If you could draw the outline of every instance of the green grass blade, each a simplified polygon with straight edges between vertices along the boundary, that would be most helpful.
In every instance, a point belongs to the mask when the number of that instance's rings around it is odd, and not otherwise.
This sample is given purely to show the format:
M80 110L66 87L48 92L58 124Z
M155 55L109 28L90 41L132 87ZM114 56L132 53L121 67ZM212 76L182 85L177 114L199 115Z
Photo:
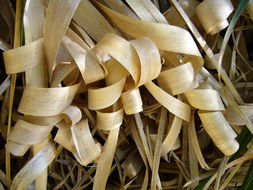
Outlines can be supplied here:
M253 186L253 161L251 161L251 164L248 170L247 174L245 178L242 186L240 190L252 190Z

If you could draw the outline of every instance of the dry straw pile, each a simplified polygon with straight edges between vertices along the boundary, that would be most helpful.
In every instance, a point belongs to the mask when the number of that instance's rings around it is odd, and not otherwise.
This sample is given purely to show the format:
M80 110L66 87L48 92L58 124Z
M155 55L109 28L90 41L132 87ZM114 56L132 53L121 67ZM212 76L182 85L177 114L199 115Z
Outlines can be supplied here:
M253 0L206 0L202 1L192 0L167 1L133 0L20 0L13 1L0 0L0 48L2 52L0 97L1 105L0 127L1 131L0 180L0 189L22 190L31 189L39 190L54 189L80 190L85 189L101 190L132 189L196 189L212 189L216 190L231 189L253 190L253 163L252 124L253 108L252 99L253 75L252 58L253 54L252 39Z

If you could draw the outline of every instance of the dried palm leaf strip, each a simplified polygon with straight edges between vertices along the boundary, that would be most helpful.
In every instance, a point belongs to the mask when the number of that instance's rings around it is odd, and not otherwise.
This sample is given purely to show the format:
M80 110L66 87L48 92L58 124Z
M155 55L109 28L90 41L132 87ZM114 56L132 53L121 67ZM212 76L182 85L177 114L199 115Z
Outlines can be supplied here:
M186 27L184 21L180 16L179 14L174 7L170 7L164 14L165 17L169 23L170 24L176 26L180 26L178 27L184 28ZM180 5L182 7L189 17L194 19L195 13L195 9L199 3L199 1L195 0L179 0L178 2Z
M178 138L179 134L181 130L182 123L182 119L176 116L175 116L172 123L171 127L168 133L163 141L162 146L162 153L160 154L165 155L170 151L173 150L175 144Z
M15 126L9 136L8 140L12 141L16 143L23 144L31 145L35 144L39 144L43 142L48 136L52 128L52 126L40 126L32 124L29 123L22 120L18 120L15 125ZM30 138L35 132L38 134L36 138ZM18 138L16 137L17 135L18 137Z
M58 63L55 68L53 72L52 78L51 87L57 87L71 72L79 73L75 70L77 70L77 68L75 64L67 63Z
M131 84L127 86L126 90L137 87L143 84L147 84L147 81L151 80L157 77L161 68L159 52L156 49L155 45L152 44L150 40L146 39L136 39L130 43L119 37L112 34L108 34L108 35L101 39L101 41L97 44L95 48L98 55L102 55L101 51L109 54L119 61L113 63L118 63L122 64L129 73L133 80ZM149 57L143 57L144 53L149 53L154 56L150 59L146 59ZM125 70L121 69L124 78L125 76ZM143 50L140 45L143 47L152 47ZM111 48L117 46L117 50ZM110 82L112 83L113 78L110 78ZM153 71L153 73L146 74L151 71ZM108 76L112 73L108 72ZM134 49L137 53L137 54L133 51ZM94 95L90 97L92 98L94 96ZM150 69L154 68L155 70ZM90 101L90 98L87 100ZM100 98L102 99L102 95Z
M120 0L108 0L104 2L111 8L116 11L128 16L135 18L137 18L137 15L124 3Z
M76 154L76 150L74 146L74 143L71 131L69 128L63 128L59 127L59 128L56 135L54 139L55 142L59 144L66 149L73 153L74 151ZM79 159L78 161L80 161Z
M20 46L21 44L21 36L22 16L22 2L23 1L19 0L17 1L16 2L16 8L15 23L14 38L13 47L16 48ZM7 135L7 139L11 129L11 125L12 113L14 97L16 84L16 80L17 76L16 74L12 74L11 77L11 82L9 96L8 114L8 118ZM6 164L6 177L7 187L10 188L11 182L11 159L10 154L7 150L6 152L5 158Z
M43 44L43 39L40 39L21 47L9 50L3 53L6 72L6 73L11 74L22 72L28 70L37 65L43 62L44 56L42 42ZM16 58L18 57L19 59Z
M194 76L197 74L192 67L191 63L189 63L184 65L165 71L161 72L161 73L157 79L159 86L160 86L168 92L173 94L173 95L181 93L193 88L197 85L197 83ZM174 148L174 145L181 128L181 122L173 122L172 126L173 126L167 136L162 145L163 145L163 155L167 153L172 149ZM137 3L140 8L145 10L144 6L141 6L143 5ZM132 6L135 10L137 14L138 10L136 7ZM176 135L174 135L174 130L177 130ZM177 121L177 117L175 117L175 121ZM145 20L145 17L140 17ZM143 3L147 3L148 5L148 2Z
M49 124L51 122L61 128L65 126L69 126L69 127L79 120L80 120L80 117L75 120L75 116L80 114L73 112L73 109L68 109L63 111L62 115L68 115L71 119L71 121L66 121L66 118L60 116L60 120L65 119L65 122L61 122L56 124L54 122L59 122L59 117L54 115L59 113L63 108L69 105L72 101L80 85L80 83L77 84L69 87L57 88L45 88L25 87L33 89L38 93L35 97L38 97L34 99L36 103L32 102L32 105L37 105L43 106L37 110L41 110L36 113L36 107L32 110L26 109L31 106L25 106L25 104L20 104L21 108L21 113L23 109L25 114L32 115L27 117L31 120L29 121L44 123ZM70 149L80 163L85 165L90 162L84 160L88 159L93 160L95 159L86 157L85 159L79 154L86 151L82 144L79 144L82 142L83 136L77 136L75 132L79 129L78 127L77 130L72 130L75 137L75 149ZM29 90L27 95L24 91L22 99L28 98L29 100L29 96L33 96L34 95L29 93L34 90ZM51 110L51 104L57 105L57 101L60 107L56 106L56 110ZM91 142L93 142L93 139L90 134L91 140L86 147L86 148L90 146ZM10 141L9 144L15 147L12 141ZM62 93L62 99L57 96ZM87 128L80 127L80 131ZM65 105L61 106L60 105L63 102L65 102ZM56 98L50 98L50 94ZM44 101L42 97L48 99ZM44 113L43 115L43 109L46 109ZM50 103L49 98L53 101ZM76 151L78 150L82 150L81 152ZM43 91L46 93L43 95ZM48 111L48 110L54 111L52 112ZM88 134L86 131L84 134ZM18 151L15 148L14 151ZM56 96L54 95L59 94ZM42 94L39 93L42 92ZM27 151L27 146L26 149Z
M96 144L91 134L89 128L88 121L87 119L79 122L78 124L71 127L71 132L73 139L76 151L76 153L72 151L74 155L81 164L85 166L92 162L93 161L100 156L100 149ZM61 139L64 140L66 139Z
M129 114L138 113L141 111L142 104L139 92L138 87L144 84L156 98L160 101L159 97L161 95L174 103L175 107L162 102L169 111L176 115L180 120L190 121L190 106L175 98L166 92L161 88L157 86L151 81L159 75L161 68L161 64L160 55L157 46L162 50L165 50L188 55L184 56L185 60L190 60L189 66L189 80L186 81L185 89L180 89L176 94L188 91L196 87L197 83L193 80L202 65L202 59L194 42L188 32L177 27L129 19L104 7L103 9L107 11L114 23L116 19L116 25L126 25L126 31L135 37L148 37L152 39L142 38L138 39L129 42L120 37L113 34L108 34L96 45L95 50L98 56L102 59L103 55L108 54L113 58L105 65L109 64L113 65L106 78L107 87L101 88L88 88L88 94L89 108L97 111L97 128L104 130L109 130L109 135L103 148L102 153L98 160L98 169L95 178L94 189L105 189L106 181L109 175L115 150L117 143L119 128L122 122L123 115L123 111L122 107L116 109L117 105L114 105L121 97L125 111ZM84 150L89 148L86 142L82 142L83 136L78 133L85 130L85 134L90 134L89 139L91 139L93 146L98 148L96 143L89 130L89 126L83 121L76 125L75 122L69 124L67 129L63 129L60 124L56 124L59 128L59 133L65 130L62 134L67 135L60 140L69 139L73 144L67 148L72 152L76 149L73 153L78 161L84 165L96 159L95 157L100 154L98 150L96 155L87 162L81 159L87 159ZM67 37L63 39L66 47L76 63L81 73L86 71L87 65L82 63L87 57L87 53L89 49L80 43L80 40L72 35L67 34ZM38 121L44 117L51 118L46 122L58 120L52 116L62 113L60 112L70 104L73 99L66 102L63 97L63 101L68 104L61 106L57 102L56 111L48 110L42 106L47 106L42 97L43 101L37 100L33 103L40 103L42 108L47 110L43 112L33 109L26 108L22 101L19 109L23 112L34 116L33 111ZM45 90L45 95L58 94L54 89L62 89L74 87L76 85L59 88L52 88ZM119 77L112 76L112 73L117 73L111 71L116 64L118 68L125 67L120 70ZM127 102L123 99L137 101L136 105L133 104L128 107ZM26 87L22 100L29 94L26 89L32 87ZM185 35L182 38L190 43L184 44L179 34ZM65 77L63 76L54 83L56 85ZM33 92L40 92L41 88L37 88ZM216 110L220 111L223 108L217 106ZM150 26L157 30L151 32ZM208 109L199 105L199 109ZM103 77L94 79L94 81L102 79ZM156 38L156 32L161 36ZM72 82L70 77L67 84ZM54 102L50 101L47 105L48 106ZM73 96L76 94L77 90L73 92ZM211 93L215 97L215 91ZM111 110L107 107L113 106ZM29 102L29 97L25 99ZM159 33L160 29L164 31ZM114 124L112 127L110 121ZM55 97L53 100L58 101ZM54 48L56 52L58 48ZM55 58L51 59L55 62ZM86 76L82 74L84 79ZM38 93L36 97L41 95ZM100 184L100 180L103 180ZM153 40L156 44L151 41Z
M172 113L176 115L178 117L184 120L189 122L190 121L190 117L191 109L189 105L184 103L176 98L175 98L167 93L163 90L157 86L152 82L149 82L144 85L157 100L160 103L165 107Z
M148 39L137 39L129 42L120 37L113 34L108 34L102 38L95 47L96 52L100 56L107 53L118 61L108 63L115 64L121 64L126 69L121 69L118 75L122 74L123 79L117 78L107 77L107 81L110 85L104 88L96 89L88 89L88 95L89 107L92 109L102 109L107 107L113 104L118 99L122 92L124 86L125 86L126 94L124 94L123 99L127 97L131 98L132 93L128 93L128 90L133 91L139 86L157 77L160 71L161 65L159 52L154 44ZM95 183L93 188L104 188L108 175L105 177L98 173L95 177ZM108 93L116 92L108 88L119 83L124 85L120 85L119 87L115 86L115 89L118 90L116 96L112 97L108 97ZM103 153L98 161L98 168L99 166L100 160L110 160L109 154L107 159ZM129 81L127 80L125 85L126 70L130 75L132 80ZM132 96L133 100L138 100L142 103L141 98L136 94ZM128 114L137 113L143 109L134 109L130 107L129 109L135 110ZM96 184L96 180L103 178L103 183L99 185ZM109 76L115 73L115 70L109 69L108 74ZM149 54L154 56L152 58L144 57L144 53ZM113 115L108 113L102 117L105 119L110 116L113 117ZM97 111L98 122L101 118L101 113ZM114 129L110 126L109 138ZM107 124L109 122L104 121L103 125ZM145 52L141 48L143 45ZM118 124L120 120L116 120ZM103 129L106 129L105 126L103 126ZM100 125L103 123L99 121ZM107 143L110 138L105 142ZM129 103L125 101L125 104ZM99 100L101 103L98 104ZM96 97L96 102L94 97ZM134 106L134 104L130 104Z
M20 112L28 115L39 116L50 116L59 114L62 111L69 105L70 105L77 91L80 86L80 83L71 86L59 88L39 88L26 86L24 90L18 110ZM53 107L50 105L54 105Z
M193 55L192 57L192 61L196 66L202 63L202 59L198 50L190 35L184 30L180 28L172 26L167 25L148 22L135 19L127 17L109 9L101 5L99 5L119 28L132 35L135 37L148 37L155 42L158 47L163 50L171 51L181 53ZM161 97L160 94L164 94L163 96L163 100L158 100L163 102L167 107L171 111L170 105L165 103L170 101L164 101L164 96L166 99L170 98L170 100L174 98L164 92L158 87L156 88L150 81L144 85L151 90L150 87L154 89L155 93L159 93L154 96L157 98ZM188 121L189 121L189 116L190 108L187 108L187 105L181 104L176 100L172 100L172 102L177 102L174 104L179 104L179 111L181 108L185 110L181 112L177 111L178 116ZM176 35L179 35L184 38L176 39ZM184 39L185 41L180 42L180 39ZM156 92L159 90L160 93ZM186 43L186 41L190 43ZM183 116L183 114L187 114ZM132 27L125 27L130 26ZM160 35L153 35L158 34ZM179 46L180 43L180 48ZM190 47L192 48L187 48ZM188 112L188 117L187 115Z
M190 62L183 64L170 69L165 70L160 73L158 79L157 77L157 81L160 87L167 92L172 95L178 95L193 89L193 88L197 87L198 83L196 79L197 72L194 69L191 62Z
M235 139L237 135L230 126L225 119L224 115L220 112L199 112L199 115L205 129L216 145L225 155L231 155L237 151L239 147L238 143Z
M43 33L44 14L44 10L43 3L41 0L33 1L29 0L27 1L26 1L24 13L23 17L23 21L25 32L25 38L26 44L30 43L37 40L41 38Z
M24 13L23 18L25 37L25 44L28 44L41 38L42 38L44 19L44 11L43 2L40 0L36 1L32 1L28 0L29 1L26 1ZM26 85L28 85L36 87L47 87L46 65L45 60L44 53L40 63L31 68L26 70ZM35 181L35 189L39 189L43 190L47 189L47 169L45 169L41 174ZM41 142L40 144L35 142L32 150L34 155L40 151L47 143L45 143ZM44 129L48 128L49 130L47 134L45 132L45 137L41 139L45 140L49 133L50 133L52 126L43 127ZM16 135L16 133L15 132L11 133ZM24 143L19 143L22 144L26 144Z
M110 106L116 102L119 99L123 89L125 83L125 79L124 78L112 85L102 88L95 89L91 88L88 89L88 108L92 110L97 110L106 108ZM108 96L111 92L113 95L114 96Z
M188 110L188 115L190 111L190 108L188 108L189 112ZM147 84L144 85L147 87ZM171 109L168 110L171 111ZM157 96L156 99L158 96L157 94ZM146 31L145 30L145 32L146 32ZM192 77L193 79L193 76ZM191 81L192 81L192 80L191 79ZM149 84L148 83L148 85L149 85ZM152 93L152 92L151 91L151 93ZM184 117L184 119L185 119L185 118ZM187 120L187 119L186 118L186 120ZM189 122L189 119L188 120Z
M61 119L64 119L64 123L63 121L55 125L59 127L59 132L57 133L55 141L72 152L76 158L82 165L86 165L97 158L100 154L100 148L95 144L94 140L91 135L88 124L87 120L84 120L75 125L81 118L81 114L80 109L74 106L70 106L64 110L61 114ZM17 141L23 145L30 144L34 144L43 142L50 132L53 127L41 126L35 126L28 123L20 120L16 125L12 132L10 136L10 141L6 144L7 149L10 146L11 151L16 151L11 153L17 154L17 149L12 149L13 142ZM49 121L57 122L58 118L56 120L52 119ZM28 132L24 136L23 132ZM26 140L29 136L29 142ZM27 178L24 178L24 181L27 181ZM64 133L60 132L64 131ZM25 153L24 151L22 155Z
M242 119L233 108L230 107L232 106L228 106L225 113L224 114L224 115L228 122L232 125L245 125L244 121ZM243 114L244 113L252 122L253 118L252 105L243 105L239 106L239 108Z
M227 27L229 24L227 20L228 16L232 13L233 9L234 9L231 1L229 0L225 0L221 1L217 0L205 0L196 7L196 14L204 28L207 34L209 34L209 33L213 35L217 33Z
M123 110L122 108L117 111L112 110L112 111L107 112L101 111L97 111L97 123L96 125L98 129L107 130L109 131L109 134L105 144L102 151L100 158L98 159L97 168L94 181L93 189L104 189L108 178L110 173L110 169L112 164L114 153L116 149L119 131L119 127L121 126L123 119ZM115 104L112 108L117 107L119 107Z
M114 154L116 149L119 131L120 128L118 126L117 128L110 130L108 137L105 144L103 148L103 151L100 158L99 159L97 164L97 168L94 181L93 190L96 190L105 189L106 183L110 173L110 169L112 164Z
M171 0L171 1L173 4L173 5L179 13L191 31L198 42L209 58L213 64L216 68L217 70L218 64L218 60L214 55L212 51L209 47L206 42L197 29L190 19L179 4L175 0ZM237 91L234 87L232 83L224 70L222 68L221 75L222 78L228 86L236 100L239 102L243 102L240 96ZM208 73L207 71L203 69L201 72L204 74L204 73ZM217 85L220 87L220 84Z
M191 121L189 125L189 141L191 142L189 142L192 146L197 158L199 163L202 168L208 170L209 170L213 169L209 167L205 160L203 155L201 151L200 145L197 137L195 126L194 113L192 113L191 117Z
M121 94L121 99L124 109L125 113L128 115L135 114L133 113L138 113L143 111L143 105L139 88L135 88L135 89L127 91Z
M217 172L217 175L214 187L214 190L218 190L220 183L221 178L225 171L225 167L229 159L228 155L227 157L226 155L222 160L222 162L221 162Z
M184 20L188 26L189 28L193 33L193 34L207 55L214 65L215 65L216 69L218 69L218 61L214 56L214 55L211 50L208 46L205 41L187 16L184 11L176 1L172 0L171 0L173 4ZM244 123L251 132L253 131L252 125L248 118L247 119L246 115L241 112L237 104L233 98L224 90L222 89L223 96L227 96L226 97L233 108L238 114L241 117L244 122ZM235 88L231 82L225 71L221 68L220 68L219 72L222 78L228 87L230 91L233 95L237 102L244 104L240 96Z
M136 51L139 59L140 59L140 78L137 85L138 87L146 83L147 82L152 80L156 78L159 74L161 70L161 60L158 48L157 48L156 44L149 39L143 38L139 38L134 40L133 40L130 42ZM145 55L150 55L150 57L149 57Z
M55 149L55 145L51 142L50 142L40 151L23 167L16 176L13 181L10 189L13 190L22 190L27 188L29 184L33 182L48 166L53 160L55 157L56 150Z
M196 108L201 110L212 111L225 111L225 109L219 94L218 91L211 89L203 89L197 88L199 89L194 89L185 93L185 95L190 104L191 105Z
M74 132L77 131L78 133L77 128L78 130L82 130L82 128L78 129L77 127L75 131L74 128L75 130L74 126L70 129L72 129L72 134L73 138L75 135L74 141L76 150L79 146L81 147L77 150L81 150L82 151L77 151L77 154L73 153L77 159L80 163L85 165L89 163L89 162L94 160L96 158L91 158L91 160L90 161L86 161L82 160L84 159L84 156L81 155L85 153L83 152L86 151L87 147L85 148L85 146L83 145L90 146L89 143L81 144L80 143L82 142L81 139L85 139L81 134L81 136ZM59 142L59 139L64 140L67 135L63 136L64 138L60 138L58 134L57 132L57 139L54 139ZM109 90L102 90L103 93L103 91L108 92L103 95L107 95L109 91L110 93L111 91L110 87L109 89L107 88ZM109 105L113 104L114 102L109 101L109 104L104 107L106 107ZM69 132L66 129L64 133L61 134L65 134ZM69 149L73 152L72 146L70 146ZM99 176L96 178L101 178L101 174L96 175ZM91 88L88 92L89 93L93 92L92 91ZM85 155L90 154L88 150ZM107 157L102 159L108 159L110 160L110 157L108 158ZM119 87L122 89L124 87L121 85L122 87ZM59 132L64 130L60 129ZM124 79L123 81L122 79L123 83L121 84L124 84ZM96 91L92 93L95 93L95 95L97 91ZM117 140L117 138L115 142L115 137L114 139L115 143ZM107 178L104 178L105 182ZM93 140L94 139L90 136L92 138L89 138ZM70 137L66 139L68 139L72 138ZM110 155L113 156L113 153ZM119 91L121 94L121 90ZM85 159L87 159L87 157L85 157ZM100 91L99 91L97 92L102 92ZM87 131L86 134L88 134ZM91 148L94 149L94 148L95 147ZM94 98L93 95L92 97ZM115 147L116 149L116 144ZM119 96L118 97L119 99ZM80 138L77 138L78 137ZM77 140L78 139L80 140ZM65 143L66 145L66 142ZM91 147L88 147L89 148Z
M150 0L147 1L143 0L136 1L134 0L126 0L126 1L129 5L141 19L142 20L144 20L148 21L161 23L168 24L167 20L166 19L162 14L155 6Z
M158 49L179 53L191 55L192 57L192 63L197 65L203 63L203 60L196 45L189 32L181 28L174 26L164 24L148 22L149 21L144 21L128 17L118 13L98 3L99 6L107 15L117 27L136 38L146 37L150 39L157 45Z
M57 126L59 126L63 128L69 128L73 126L81 120L82 116L81 110L76 106L73 106L71 105L69 106L60 113L62 114L59 114L59 116L62 120L62 121L58 123L57 121ZM53 123L50 125L54 125ZM57 115L56 118L58 117Z
M126 155L126 158L123 164L122 163L122 168L126 176L131 177L129 178L139 177L137 176L143 167L144 164L143 163L140 155L137 151L137 149L133 150L127 157Z
M201 120L205 129L209 135L213 139L215 144L219 147L224 154L230 155L237 151L239 147L239 145L235 139L237 135L233 130L226 120L224 116L221 112L224 111L224 107L219 95L217 91L210 89L202 89L200 86L198 89L194 89L185 93L186 98L193 107L202 110L198 112Z
M110 33L108 34L107 34L96 44L95 49L96 53L102 52L100 53L104 52L110 55L118 61L130 74L135 83L137 83L140 77L140 65L138 57L136 52L129 42L116 34Z
M90 36L85 32L83 28L82 28L74 22L71 22L71 24L73 24L75 30L76 28L76 32L79 32L81 36L80 37L85 40L85 41L90 48L93 48L95 45Z
M211 109L212 108L214 110L224 110L223 104L222 103L219 97L217 98L215 97L219 96L217 92L215 91L210 91L209 95L211 92L212 94L211 98L212 97L217 101L213 101L213 103L208 104L215 107L213 107L209 107L210 111ZM204 103L207 99L206 98L209 96L205 96L207 97L205 98L203 97L206 95L201 94L203 95L200 94L205 92L210 90L200 91L199 92L195 90L196 91L191 91L191 93L188 93L188 95L192 93L192 92L195 93L199 93L197 94L204 98L199 100L199 96L198 95L197 97L196 95L196 99L194 100L193 97L188 97L188 101L196 101L195 102L194 106L196 107L198 103L202 105L203 105L207 106ZM232 5L227 3L223 6L227 6L229 10L229 15L233 9L231 7ZM237 147L235 143L234 147L236 150L236 146L238 149L238 145L237 143ZM204 109L208 109L205 107L201 108ZM217 102L216 104L212 104L215 102ZM167 79L166 82L164 82L166 85ZM176 83L172 83L170 84L174 84ZM188 82L187 79L186 81ZM198 96L198 100L197 99L197 98ZM202 101L203 103L201 103ZM166 77L166 74L165 75Z
M146 137L144 130L144 126L140 116L140 114L136 113L138 114L134 114L134 115L136 126L138 130L139 135L138 135L140 139L142 144L143 150L145 153L145 158L147 159L148 163L152 170L153 156L153 155L148 143L148 139Z
M42 117L43 118L43 122L39 121L39 118L36 117L26 116L27 121L22 120L18 120L15 125L10 134L6 145L6 149L10 151L13 154L19 156L23 156L32 144L33 145L34 145L42 143L47 139L54 125L58 124L57 125L63 128L67 128L70 127L76 123L81 119L81 113L79 109L79 108L73 106L69 106L58 115L49 117L49 119Z
M118 61L116 62L109 62L121 70L116 70L111 66L107 67L109 72L106 78L106 83L111 84L117 80L120 80L114 76L114 72L118 76L126 77L128 71L133 80L127 80L126 85L124 84L126 90L131 90L125 92L122 94L123 106L128 110L127 113L130 114L137 113L141 111L142 102L140 96L136 87L138 87L144 84L148 81L156 78L159 73L161 68L160 57L159 52L154 43L147 39L142 38L130 41L130 43L122 38L113 34L106 34L99 42L95 47L95 50L100 57L103 53L107 53L113 57ZM140 102L135 104L133 103L129 104L126 100ZM146 54L154 55L147 58ZM94 102L93 99L89 102ZM125 68L121 68L122 65ZM92 99L94 96L90 96ZM89 90L88 92L93 92ZM130 111L130 109L134 109ZM122 64L120 65L116 64Z
M114 29L113 28L109 23L103 16L89 1L85 0L81 0L79 4L73 17L73 20L87 32L94 40L98 42L106 33L114 33Z
M41 0L33 1L27 0L29 1L26 1L24 13L23 18L25 37L25 44L27 45L33 42L42 38L43 31L44 17L44 10L43 3ZM26 70L26 84L29 85L40 87L47 87L47 83L46 78L47 80L45 65L46 67L45 59L43 51L40 53L43 53L41 58L37 64Z
M87 44L82 41L73 31L69 29L66 34L67 34L67 37L64 37L62 41L63 44L73 58L84 80L85 84L89 84L96 81L103 79L105 76L106 72L103 67L103 65L99 59L97 57L93 51L93 50L88 47Z
M70 91L67 86L67 88L65 88L65 92L64 92L63 88L62 90L59 90L63 93L62 95L63 99L59 101L63 101L68 104L66 104L59 110L55 112L56 113L66 106L70 104L75 95L75 94L78 89L80 85L79 83L72 88L70 86ZM35 89L39 94L37 94L37 100L42 102L42 103L43 104L43 102L44 101L39 98L45 95L40 94L40 92L44 91L46 94L47 96L48 92L48 90L52 92L51 96L52 95L53 96L56 94L52 91L53 89L42 88L28 87L29 88ZM7 147L12 148L15 155L15 151L17 155L17 151L20 150L20 146L18 149L18 144L13 144L13 142L9 142L8 144L7 142ZM27 98L31 100L34 98L29 98L34 96L31 93L29 96L29 93L33 91L33 90L28 89L30 90L27 90L28 93L28 97L25 98L25 92L23 97L25 100L26 103L26 98ZM26 145L24 150L24 148L21 148L24 152L21 151L21 154L24 154L28 147ZM33 115L35 112L34 113L32 109L30 113L29 111L27 112L25 111L26 114ZM39 105L37 104L38 102L35 104L33 103L35 102L31 102L31 108L34 105ZM49 105L44 105L46 109L46 107L50 109L50 105L52 104L47 104ZM61 88L55 88L56 92L57 91ZM46 115L50 114L53 115L55 114L53 113L47 113ZM15 130L13 131L14 135L16 133ZM37 115L40 116L41 116L39 112ZM46 124L52 124L51 123L52 121ZM62 102L58 102L60 106L61 103ZM21 110L23 109L21 104ZM29 143L32 144L33 144L33 142ZM68 95L67 97L66 95L67 93ZM55 103L54 99L53 102L54 103ZM48 127L44 127L45 129ZM58 121L60 120L55 119ZM72 92L72 93L70 92L71 90ZM44 102L45 104L47 103L45 102ZM26 106L25 110L27 108ZM45 114L47 112L46 110ZM42 114L43 116L45 115L43 114ZM36 132L36 130L33 131ZM43 120L45 119L44 117ZM53 119L52 117L51 120ZM65 95L63 94L65 93ZM42 105L42 107L44 106ZM48 125L50 126L52 125ZM19 129L18 127L17 129ZM39 89L41 90L38 90ZM41 100L38 100L39 99ZM68 102L65 102L66 101ZM44 122L45 124L45 121Z
M111 130L115 128L118 128L121 124L123 120L123 110L122 108L118 110L116 110L113 112L107 112L100 110L102 111L96 111L97 113L97 118L96 125L98 129L103 130Z
M62 39L70 23L71 18L73 17L74 13L77 8L79 4L80 0L76 0L72 1L67 0L61 1L62 0L57 0L55 1L49 1L47 8L43 32L44 40L44 48L47 60L48 68L48 72L49 80L51 81L52 74L54 69L56 65L56 55L60 45Z
M32 115L27 117L34 122L43 120L42 121L47 124L53 124L49 122L54 122L59 121L59 117L54 115L58 114L71 103L80 85L80 83L70 86L59 88L40 88L32 86L27 86L24 92L22 97L23 103L20 104L20 111L25 114ZM13 131L10 141L8 142L6 146L13 150L14 154L21 150L23 155L28 148L25 144L30 144L26 141L23 141L21 137L25 138L24 133L20 136L20 131L26 132L30 132L29 129L34 125L27 123L23 121L23 124L19 122ZM37 126L35 131L33 129L33 135L29 133L29 135L35 137L29 143L32 144L40 142L40 138L43 139L51 130L52 125L48 125L51 127L45 126ZM27 67L22 65L16 70L12 68L12 72L19 72L24 71L31 68L37 64L32 63ZM42 136L36 140L36 130L43 130L47 130L49 127L48 132L38 133ZM29 102L32 104L28 105L27 98L31 100L36 100L33 102ZM74 138L78 140L79 144L75 146L80 147L80 138ZM37 48L33 47L30 47L31 53ZM62 23L64 28L69 24L65 25L68 20ZM7 59L6 62L8 63L12 63L12 60ZM39 40L39 47L43 47L41 45L42 40ZM58 47L53 47L56 54ZM25 52L30 51L24 46ZM16 149L19 145L24 148ZM43 53L43 49L39 49L40 53ZM71 125L77 121L71 121L70 124ZM22 180L26 181L24 182L30 181L26 178ZM65 125L69 125L69 123L65 121ZM62 123L57 125L62 127ZM20 56L23 56L21 50ZM29 107L34 109L29 110L28 106ZM65 111L62 115L66 114L66 109ZM50 6L58 6L54 4ZM43 56L43 54L40 55L39 58ZM56 55L52 55L53 59ZM64 77L60 77L59 81ZM58 100L58 106L54 107L56 106ZM29 58L29 55L25 56ZM38 62L42 62L40 59ZM64 103L61 107L61 105L64 101ZM52 110L51 108L57 108ZM33 117L37 115L39 117ZM22 142L23 144L17 144ZM29 48L30 43L27 48ZM50 105L55 105L53 107ZM44 109L44 114L42 113ZM47 116L50 118L48 120ZM24 128L26 130L21 130ZM34 55L33 53L30 55ZM17 51L17 49L14 50Z

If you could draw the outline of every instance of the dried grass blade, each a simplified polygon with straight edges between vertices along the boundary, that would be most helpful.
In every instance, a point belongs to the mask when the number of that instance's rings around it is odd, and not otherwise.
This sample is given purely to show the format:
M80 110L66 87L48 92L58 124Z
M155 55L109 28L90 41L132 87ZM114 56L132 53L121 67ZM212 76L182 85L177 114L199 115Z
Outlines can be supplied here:
M163 107L161 111L160 119L159 122L157 138L155 146L154 155L154 157L152 165L152 169L151 184L151 190L155 190L157 185L158 189L162 189L161 184L158 183L159 175L158 171L160 162L160 159L162 151L162 142L165 129L165 126L167 118L167 109L166 109Z
M190 146L192 146L195 153L197 157L198 161L200 165L203 169L211 170L212 168L209 167L205 160L201 150L200 147L197 136L196 131L194 117L194 111L191 116L191 121L189 127L188 125L189 129L189 134Z
M16 48L20 46L21 45L21 41L20 36L22 24L22 0L17 0L16 5L15 27L14 34L14 48ZM11 75L11 82L9 100L8 119L7 137L7 139L10 132L11 128L12 110L13 106L14 92L15 94L16 78L17 78L16 74L12 74L14 75ZM6 153L6 171L7 187L10 188L11 184L11 165L10 161L11 160L10 155L10 154L7 150Z

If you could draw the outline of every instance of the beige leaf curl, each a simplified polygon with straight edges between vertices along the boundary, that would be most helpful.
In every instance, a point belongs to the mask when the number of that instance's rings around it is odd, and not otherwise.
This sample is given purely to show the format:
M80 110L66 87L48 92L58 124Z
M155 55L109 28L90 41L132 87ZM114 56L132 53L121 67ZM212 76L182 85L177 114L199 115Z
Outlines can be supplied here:
M24 90L23 94L18 110L20 112L28 115L41 116L50 116L59 114L64 109L71 104L72 101L77 91L80 86L80 83L71 86L59 88L39 88L26 86ZM53 107L50 105L54 105Z
M191 62L184 64L161 72L158 78L157 79L159 86L167 92L173 95L177 95L188 91L196 87L197 86L195 76L194 67L193 69ZM183 75L181 74L184 73Z
M231 155L237 151L239 147L239 146L238 142L234 139L238 136L237 135L233 130L226 120L224 116L221 112L199 112L199 116L202 122L205 129L209 135L213 140L216 146L226 155Z
M6 51L3 53L6 72L6 73L10 74L22 72L30 69L42 62L44 60L43 45L43 39L40 39L24 46Z
M71 131L75 148L81 164L85 166L89 164L89 163L93 161L99 156L100 156L100 150L98 146L96 145L94 140L93 137L92 137L89 129L88 120L82 120L77 124L71 127Z
M199 19L208 35L209 33L213 35L217 33L227 27L229 24L227 19L233 10L233 6L231 1L229 0L222 0L224 1L216 0L205 0L196 7L196 14Z
M17 174L13 180L11 189L24 189L35 180L35 189L45 189L49 175L59 182L55 189L61 188L63 184L68 189L85 189L93 182L93 190L100 190L118 188L127 189L162 189L183 188L183 182L188 181L187 185L194 187L205 175L216 174L209 183L218 176L215 187L218 188L221 174L213 172L208 158L202 151L210 144L210 137L216 146L226 155L231 155L238 150L237 134L230 125L244 125L245 121L235 111L236 107L248 120L252 120L252 106L247 104L239 106L229 105L236 99L242 99L238 96L234 98L227 93L211 74L203 67L204 63L203 55L192 36L196 38L212 63L216 61L213 53L202 36L197 32L192 22L202 24L207 34L216 34L228 25L227 18L234 9L230 1L205 0L201 3L195 0L171 0L172 7L163 15L151 0L111 0L107 1L69 0L34 1L27 0L24 13L25 46L4 51L5 66L7 74L26 73L22 87L11 84L12 90L16 89L19 94L23 93L21 99L17 98L20 106L13 106L13 117L9 119L10 132L6 137L6 150L17 156L24 156L32 146L33 156ZM61 173L55 172L47 173L47 169L52 160L63 154L74 163L73 167L68 164L61 168ZM118 173L120 183L106 184L112 173ZM227 167L249 159L253 155L249 155L224 166ZM173 180L165 181L161 173L168 174L173 170ZM228 77L224 79L229 88L234 87ZM4 106L8 93L2 94ZM2 110L4 126L6 113ZM194 124L198 113L200 120ZM48 170L54 169L56 161ZM242 128L233 126L238 132ZM216 151L210 156L221 154ZM239 73L234 71L233 78ZM52 136L57 133L51 140L51 132L53 128ZM57 152L53 141L57 143ZM177 26L169 25L170 21ZM183 135L179 134L183 127ZM202 170L210 170L205 174ZM200 173L198 162L202 169ZM15 124L11 128L12 120ZM62 152L63 147L68 150ZM103 5L107 4L111 9ZM248 8L249 14L251 4Z
M169 110L167 111L169 111L177 116L182 119L189 122L190 120L191 109L189 105L181 101L167 93L163 90L157 86L152 82L149 82L145 84L145 86L149 91L157 100L160 103L165 107Z
M122 124L123 118L123 113L124 113L122 108L118 110L113 112L108 112L96 111L97 113L97 118L96 127L101 130L111 130L117 128Z

